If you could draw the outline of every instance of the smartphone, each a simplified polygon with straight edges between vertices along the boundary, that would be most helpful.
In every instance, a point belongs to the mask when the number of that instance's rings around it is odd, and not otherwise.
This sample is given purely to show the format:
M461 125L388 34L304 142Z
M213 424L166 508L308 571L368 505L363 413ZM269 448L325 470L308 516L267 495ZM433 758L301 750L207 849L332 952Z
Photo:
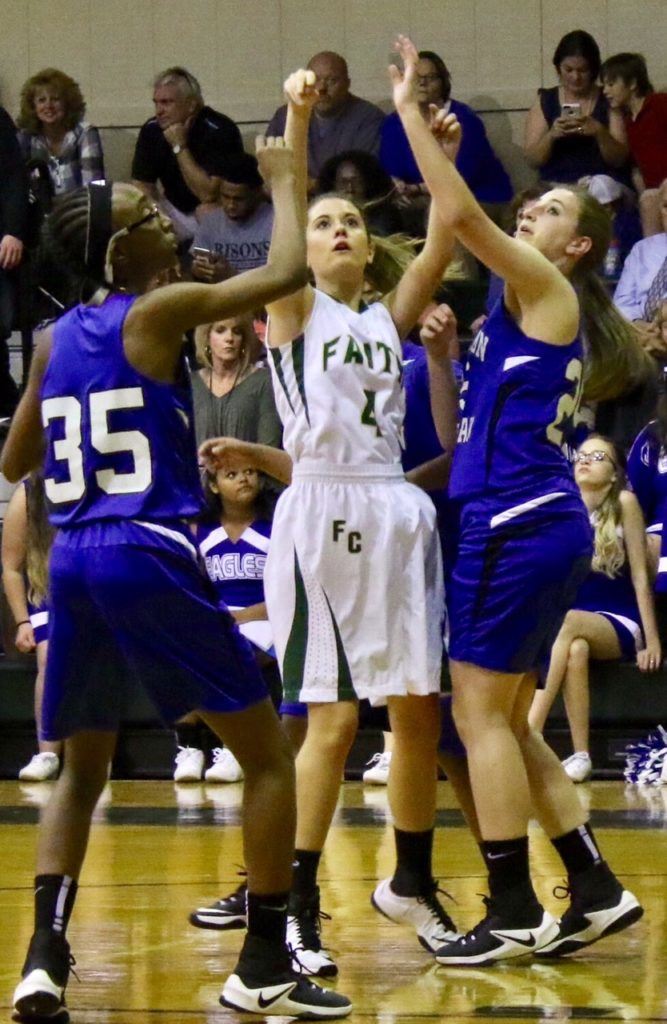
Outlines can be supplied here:
M561 109L562 117L581 117L581 104L577 103L563 103Z
M212 251L206 248L202 247L193 247L191 251L193 257L198 258L207 259L211 259L213 255Z

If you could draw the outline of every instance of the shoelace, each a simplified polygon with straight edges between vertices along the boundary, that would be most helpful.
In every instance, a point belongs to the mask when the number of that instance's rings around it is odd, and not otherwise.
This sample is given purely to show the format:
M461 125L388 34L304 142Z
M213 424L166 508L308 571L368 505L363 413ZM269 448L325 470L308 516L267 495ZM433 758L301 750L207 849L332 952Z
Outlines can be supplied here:
M81 980L74 968L76 965L76 961L73 955L69 952L68 961L68 965L69 971L75 978L81 984Z
M445 910L438 899L438 894L442 894L456 904L456 901L450 893L436 885L428 894L417 896L418 902L426 906L431 913L444 928L449 931L456 931L455 924Z
M473 928L458 940L462 945L466 945L469 942L474 942L477 938L477 932L478 930L492 913L492 899L486 895L478 893L486 909L486 913L483 919Z
M307 974L315 974L316 972L309 969L298 955L300 951L310 951L322 953L328 956L328 949L322 946L320 939L321 925L321 920L331 920L331 915L320 910L314 911L308 909L298 914L291 915L296 925L299 938L299 943L295 945L287 941L287 947L291 957L299 963L303 972Z

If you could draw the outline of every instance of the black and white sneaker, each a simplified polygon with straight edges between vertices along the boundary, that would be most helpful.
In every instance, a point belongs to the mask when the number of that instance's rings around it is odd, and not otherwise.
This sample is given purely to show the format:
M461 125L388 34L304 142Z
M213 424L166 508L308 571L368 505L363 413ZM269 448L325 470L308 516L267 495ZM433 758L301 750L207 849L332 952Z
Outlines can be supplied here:
M398 896L391 888L390 879L384 879L376 888L371 898L371 903L376 910L391 921L413 927L422 946L433 954L445 944L457 940L460 936L454 923L442 906L437 896L438 889L435 881L429 893L413 897Z
M538 957L552 958L563 956L578 951L606 936L623 930L642 918L643 909L634 894L624 888L605 863L594 866L576 879L576 888L571 891L565 887L556 889L553 894L560 898L571 895L571 904L559 922L557 934L537 952Z
M74 962L69 945L63 936L48 929L36 931L32 938L22 972L22 979L14 992L13 1003L16 1019L20 1021L53 1021L62 1024L69 1019L64 996L71 966Z
M306 896L290 893L287 926L287 944L292 960L292 967L297 973L321 977L333 977L337 975L338 969L328 950L323 947L320 936L322 919L329 920L330 916L320 911L319 886L314 891Z
M464 936L441 947L435 954L436 961L442 965L483 966L532 954L550 942L558 933L558 922L537 903L527 912L512 918L507 914L500 914L491 899L483 897L488 912L483 920Z
M291 968L288 952L278 953L263 940L253 936L247 936L236 970L226 981L219 1001L222 1005L240 1011L260 1014L264 1016L286 1016L311 1020L337 1019L348 1016L354 1007L346 996L323 988L298 974Z
M206 929L223 930L244 929L247 925L247 883L243 882L231 894L218 900L208 907L199 907L189 915L189 922L197 927Z

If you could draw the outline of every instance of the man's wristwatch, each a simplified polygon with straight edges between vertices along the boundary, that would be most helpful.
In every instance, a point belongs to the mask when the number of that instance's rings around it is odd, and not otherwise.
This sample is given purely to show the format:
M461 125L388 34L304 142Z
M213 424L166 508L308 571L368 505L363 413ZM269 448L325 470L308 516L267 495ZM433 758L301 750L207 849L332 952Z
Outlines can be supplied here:
M178 156L186 147L180 144L176 144L172 146L172 151L174 155Z

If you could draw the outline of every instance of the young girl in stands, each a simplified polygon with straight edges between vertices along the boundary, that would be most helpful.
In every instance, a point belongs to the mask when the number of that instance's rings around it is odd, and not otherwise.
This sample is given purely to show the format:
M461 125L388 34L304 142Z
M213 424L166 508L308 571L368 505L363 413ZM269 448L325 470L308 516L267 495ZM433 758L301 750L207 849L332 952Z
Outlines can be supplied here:
M449 487L460 508L458 547L448 591L450 673L452 677L454 718L466 748L490 891L485 917L473 930L435 951L442 964L487 964L536 952L545 957L572 952L636 921L643 912L636 898L621 885L603 859L570 780L558 759L527 722L541 659L548 654L566 612L591 563L592 539L588 517L563 449L577 419L582 390L591 397L625 387L623 372L639 370L644 363L629 325L617 316L593 269L604 257L610 238L610 218L593 198L562 187L549 191L524 213L515 238L507 236L488 219L422 119L417 102L417 51L409 39L400 36L397 46L406 70L391 69L396 107L442 224L505 281L504 294L470 347L461 395L462 407ZM572 903L559 923L543 910L533 889L528 860L528 820L535 813L565 864ZM461 132L456 117L437 115L444 137L455 140ZM436 424L444 435L451 429L448 413L434 405ZM584 377L579 319L586 329L589 350ZM431 365L443 354L438 341L428 344Z
M45 740L41 736L41 715L48 636L48 560L53 532L47 518L43 477L38 473L33 473L13 492L4 520L2 534L2 579L7 600L17 626L15 645L18 651L25 653L36 652L37 674L35 681L35 716L38 738L38 753L19 771L19 780L29 782L47 781L58 777L62 742Z
M589 750L589 661L635 660L642 671L655 671L661 664L661 651L647 564L643 515L637 497L625 488L624 457L620 449L609 439L593 433L580 447L575 457L575 477L594 528L594 552L591 571L582 584L572 608L567 614L552 650L545 689L536 693L530 715L531 726L542 731L550 709L561 686L575 753L562 763L573 782L583 782L591 776L592 766Z
M280 703L281 690L264 597L263 578L271 530L272 502L257 471L249 465L236 469L221 470L206 475L205 488L208 510L196 527L196 541L219 604L230 611L242 633L253 645L255 656L275 705ZM188 716L176 729L179 744L174 781L194 781L201 778L205 757L201 742L201 729L197 716ZM221 745L212 749L213 763L203 776L207 782L237 782L243 778L243 771L230 749Z

